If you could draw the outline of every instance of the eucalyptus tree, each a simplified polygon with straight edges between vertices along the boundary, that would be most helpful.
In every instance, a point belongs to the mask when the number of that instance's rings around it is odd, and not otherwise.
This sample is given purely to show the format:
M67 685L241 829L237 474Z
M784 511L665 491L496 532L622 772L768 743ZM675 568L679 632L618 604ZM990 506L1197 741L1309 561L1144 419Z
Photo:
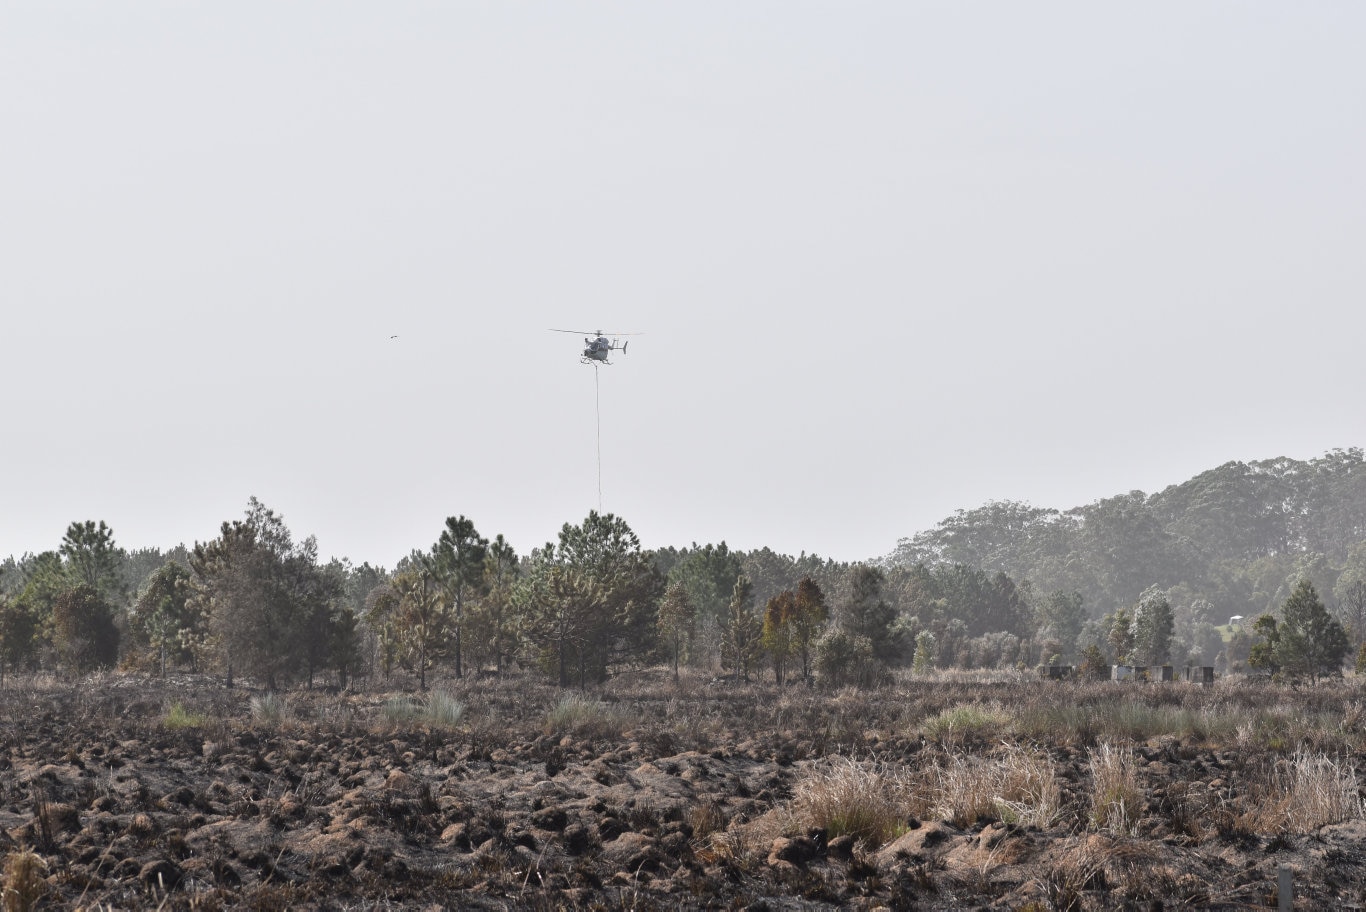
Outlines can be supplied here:
M1338 596L1338 616L1358 650L1366 640L1366 579L1356 578L1337 588Z
M1043 642L1056 644L1056 651L1064 656L1074 654L1078 649L1078 642L1086 617L1083 597L1080 592L1057 591L1039 600L1034 607L1034 620L1037 638Z
M1133 651L1136 664L1148 666L1164 665L1170 662L1175 622L1174 613L1166 594L1163 590L1153 587L1144 592L1137 604L1132 608L1131 621Z

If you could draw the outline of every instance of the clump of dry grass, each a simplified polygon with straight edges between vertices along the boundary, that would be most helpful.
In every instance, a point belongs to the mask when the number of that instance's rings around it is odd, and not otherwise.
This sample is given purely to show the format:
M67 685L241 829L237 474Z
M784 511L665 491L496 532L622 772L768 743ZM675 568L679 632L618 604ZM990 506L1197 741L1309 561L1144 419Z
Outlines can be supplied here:
M8 855L4 869L3 892L3 912L29 912L37 907L47 890L46 880L47 866L43 859L30 849L21 849Z
M1090 840L1083 840L1043 866L1033 882L1042 895L1047 908L1059 912L1076 912L1083 908L1085 892L1103 884L1106 853Z
M252 696L250 703L250 711L252 719L257 723L269 727L281 726L289 721L291 717L289 705L286 698L274 692L268 692Z
M1263 779L1251 787L1252 807L1242 823L1252 832L1271 834L1309 834L1327 825L1366 816L1366 810L1360 796L1360 784L1355 767L1347 761L1301 750L1271 766Z
M974 702L957 704L926 719L920 726L921 732L925 737L947 747L960 747L968 744L994 741L1013 730L1012 716L997 702L986 704Z
M1144 795L1139 783L1132 748L1116 747L1106 742L1090 752L1089 767L1093 781L1092 804L1090 819L1093 826L1122 835L1134 835L1144 810Z
M1052 826L1063 814L1063 796L1058 780L1057 764L1049 755L1012 745L998 761L999 777L997 784L996 811L1001 820L1046 828Z
M1058 783L1056 764L1048 756L1016 746L1008 746L998 756L982 757L954 755L927 771L934 797L931 814L962 828L982 821L997 819L1008 822L1049 827L1062 815L1062 793Z
M925 801L908 769L877 763L864 763L841 757L832 759L815 767L795 785L789 811L799 829L820 828L825 830L829 839L850 834L867 847L877 848L899 835L906 828L908 816L925 806Z
M618 738L627 727L625 717L604 702L575 693L563 694L547 714L544 727L548 734L572 734L579 737L596 738Z
M692 806L687 815L687 821L692 831L692 838L696 840L705 840L713 834L724 831L728 822L724 809L719 803L711 799L706 799Z
M1063 801L1055 762L1045 755L1012 745L993 757L950 755L940 761L915 768L836 757L814 767L793 787L793 797L786 807L789 831L823 828L829 838L850 834L868 848L878 848L904 832L911 817L929 817L946 820L961 828L994 819L1044 827L1051 826L1062 815Z

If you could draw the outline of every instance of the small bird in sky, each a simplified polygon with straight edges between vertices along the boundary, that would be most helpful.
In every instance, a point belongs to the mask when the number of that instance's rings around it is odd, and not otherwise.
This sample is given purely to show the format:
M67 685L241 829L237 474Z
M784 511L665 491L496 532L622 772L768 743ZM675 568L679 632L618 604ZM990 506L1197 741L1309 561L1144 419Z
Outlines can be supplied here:
M390 336L390 340L395 340L399 338L399 336L395 334Z

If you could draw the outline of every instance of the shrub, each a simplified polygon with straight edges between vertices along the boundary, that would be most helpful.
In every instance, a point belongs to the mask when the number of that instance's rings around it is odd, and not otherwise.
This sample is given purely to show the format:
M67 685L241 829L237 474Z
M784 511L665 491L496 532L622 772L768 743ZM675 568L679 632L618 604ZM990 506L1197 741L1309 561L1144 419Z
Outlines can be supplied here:
M816 669L819 680L827 687L840 687L848 685L863 687L873 686L884 681L886 677L886 669L876 655L873 642L867 637L854 635L838 629L824 635L816 644Z

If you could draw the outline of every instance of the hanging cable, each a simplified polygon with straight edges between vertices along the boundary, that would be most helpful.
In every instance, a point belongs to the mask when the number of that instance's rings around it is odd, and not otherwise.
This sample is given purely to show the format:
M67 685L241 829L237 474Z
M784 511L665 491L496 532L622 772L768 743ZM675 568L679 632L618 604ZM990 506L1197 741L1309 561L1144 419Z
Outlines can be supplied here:
M600 403L599 368L595 362L594 366L595 378L595 404L597 451L597 471L599 512L602 513L601 454L600 429Z

